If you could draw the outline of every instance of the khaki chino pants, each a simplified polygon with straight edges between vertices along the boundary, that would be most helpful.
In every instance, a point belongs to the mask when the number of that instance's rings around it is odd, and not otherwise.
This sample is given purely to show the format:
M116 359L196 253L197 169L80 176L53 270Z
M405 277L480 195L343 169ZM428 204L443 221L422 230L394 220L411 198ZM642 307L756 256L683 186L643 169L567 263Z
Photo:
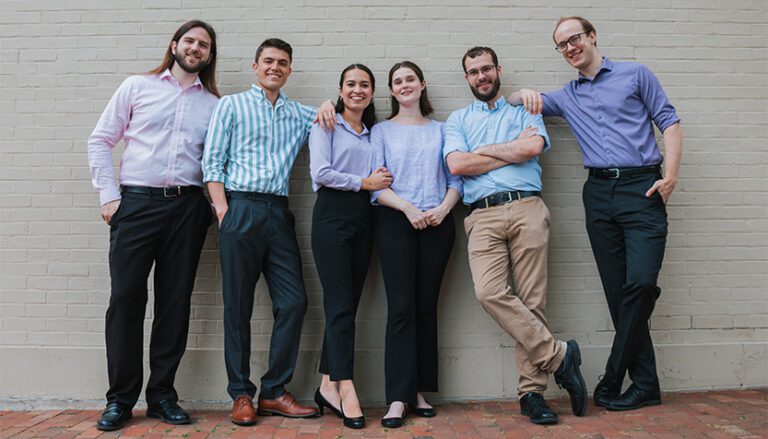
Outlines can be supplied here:
M530 392L542 393L547 387L548 373L553 373L560 366L566 350L566 344L555 339L548 330L545 314L547 279L547 261L550 215L549 211L542 198L534 196L496 206L474 210L465 220L465 230L467 234L469 259L476 295L485 310L516 342L516 364L520 376L518 390L520 396ZM513 287L508 282L511 270Z

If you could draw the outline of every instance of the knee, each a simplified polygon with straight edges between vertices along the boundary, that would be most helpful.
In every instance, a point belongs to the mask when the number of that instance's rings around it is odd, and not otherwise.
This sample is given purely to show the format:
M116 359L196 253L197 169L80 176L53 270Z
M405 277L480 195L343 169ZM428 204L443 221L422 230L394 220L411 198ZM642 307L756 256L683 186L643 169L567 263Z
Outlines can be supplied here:
M506 292L501 289L491 285L483 285L481 286L477 286L475 290L475 294L477 299L483 307L484 309L488 309L498 302L500 296Z
M308 306L308 302L306 297L297 296L285 300L279 305L278 310L279 313L287 315L287 316L303 318Z
M643 278L628 282L627 287L627 291L639 295L647 295L651 297L655 300L660 294L660 290L657 285L655 279L648 278L643 279Z

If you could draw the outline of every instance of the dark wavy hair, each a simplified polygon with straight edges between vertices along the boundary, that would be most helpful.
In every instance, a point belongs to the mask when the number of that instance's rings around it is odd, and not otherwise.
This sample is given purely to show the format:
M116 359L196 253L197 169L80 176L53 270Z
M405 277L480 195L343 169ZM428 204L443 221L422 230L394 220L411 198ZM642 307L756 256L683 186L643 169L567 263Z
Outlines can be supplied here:
M205 22L200 20L191 20L180 26L173 35L160 65L147 73L152 74L159 74L172 67L175 61L171 46L173 42L178 43L182 36L191 30L199 27L204 29L208 34L211 39L210 56L210 60L205 68L200 71L198 76L203 86L210 92L220 98L220 93L217 88L215 75L216 69L217 51L216 34L212 26Z
M390 70L388 76L388 86L391 91L392 87L393 73L401 68L407 68L412 70L417 76L421 82L425 81L423 72L415 63L406 60L395 64ZM427 88L425 87L421 94L419 102L419 106L422 116L427 116L433 112L433 108L429 100L427 93ZM390 95L391 113L388 119L395 117L399 112L400 106L395 97Z
M476 46L467 50L467 51L462 58L462 67L465 73L467 73L466 65L465 62L468 57L473 59L478 56L485 54L490 54L491 56L494 67L498 66L498 60L497 55L493 49L489 47L480 46Z
M288 43L278 38L270 38L263 41L257 49L254 60L257 64L259 59L259 58L264 49L269 48L274 48L283 51L287 53L289 58L289 62L292 62L292 46Z
M351 70L358 69L367 73L370 78L372 90L375 89L375 78L371 70L366 66L362 64L351 64L342 71L340 77L339 84L340 90L343 85L345 74ZM376 116L373 98L370 103L364 110L362 116L362 123L370 130L376 122ZM345 108L342 98L339 95L335 108L336 113L343 113Z

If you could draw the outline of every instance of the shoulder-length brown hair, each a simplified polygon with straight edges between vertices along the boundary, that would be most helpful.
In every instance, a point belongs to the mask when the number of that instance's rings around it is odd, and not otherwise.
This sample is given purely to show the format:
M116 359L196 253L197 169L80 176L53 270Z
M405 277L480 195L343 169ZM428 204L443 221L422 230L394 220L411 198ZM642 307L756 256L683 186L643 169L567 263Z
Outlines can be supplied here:
M220 94L217 87L215 74L216 70L217 49L216 40L216 34L212 26L205 22L200 20L192 20L185 23L178 28L174 34L169 44L162 61L156 68L148 72L150 74L159 74L172 67L175 61L175 58L172 52L171 46L173 42L178 43L182 36L191 30L198 27L202 28L207 32L211 39L210 56L210 60L207 66L199 72L199 78L203 86L210 92L220 98Z
M395 64L390 70L388 76L388 86L391 91L392 87L392 83L394 72L401 68L407 68L412 70L417 76L420 82L424 82L425 81L423 72L416 64L410 61L403 61ZM421 114L426 117L434 111L427 94L427 89L426 87L422 90L419 102L419 106ZM390 95L391 113L388 119L391 119L399 113L400 106L395 97Z

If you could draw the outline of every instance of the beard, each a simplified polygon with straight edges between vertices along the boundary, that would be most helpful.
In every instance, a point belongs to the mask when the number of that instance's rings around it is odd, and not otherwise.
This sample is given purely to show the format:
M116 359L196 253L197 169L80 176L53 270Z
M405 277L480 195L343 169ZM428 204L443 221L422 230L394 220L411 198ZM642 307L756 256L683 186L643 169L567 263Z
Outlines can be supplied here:
M500 87L500 78L496 77L491 88L490 88L488 92L484 93L480 92L476 87L470 86L472 92L475 97L479 100L484 102L488 102L492 100L496 96L499 91Z
M203 60L201 59L199 63L195 65L191 65L186 62L183 55L177 50L174 56L175 60L178 64L181 69L188 73L198 73L204 69L208 65L209 61Z

